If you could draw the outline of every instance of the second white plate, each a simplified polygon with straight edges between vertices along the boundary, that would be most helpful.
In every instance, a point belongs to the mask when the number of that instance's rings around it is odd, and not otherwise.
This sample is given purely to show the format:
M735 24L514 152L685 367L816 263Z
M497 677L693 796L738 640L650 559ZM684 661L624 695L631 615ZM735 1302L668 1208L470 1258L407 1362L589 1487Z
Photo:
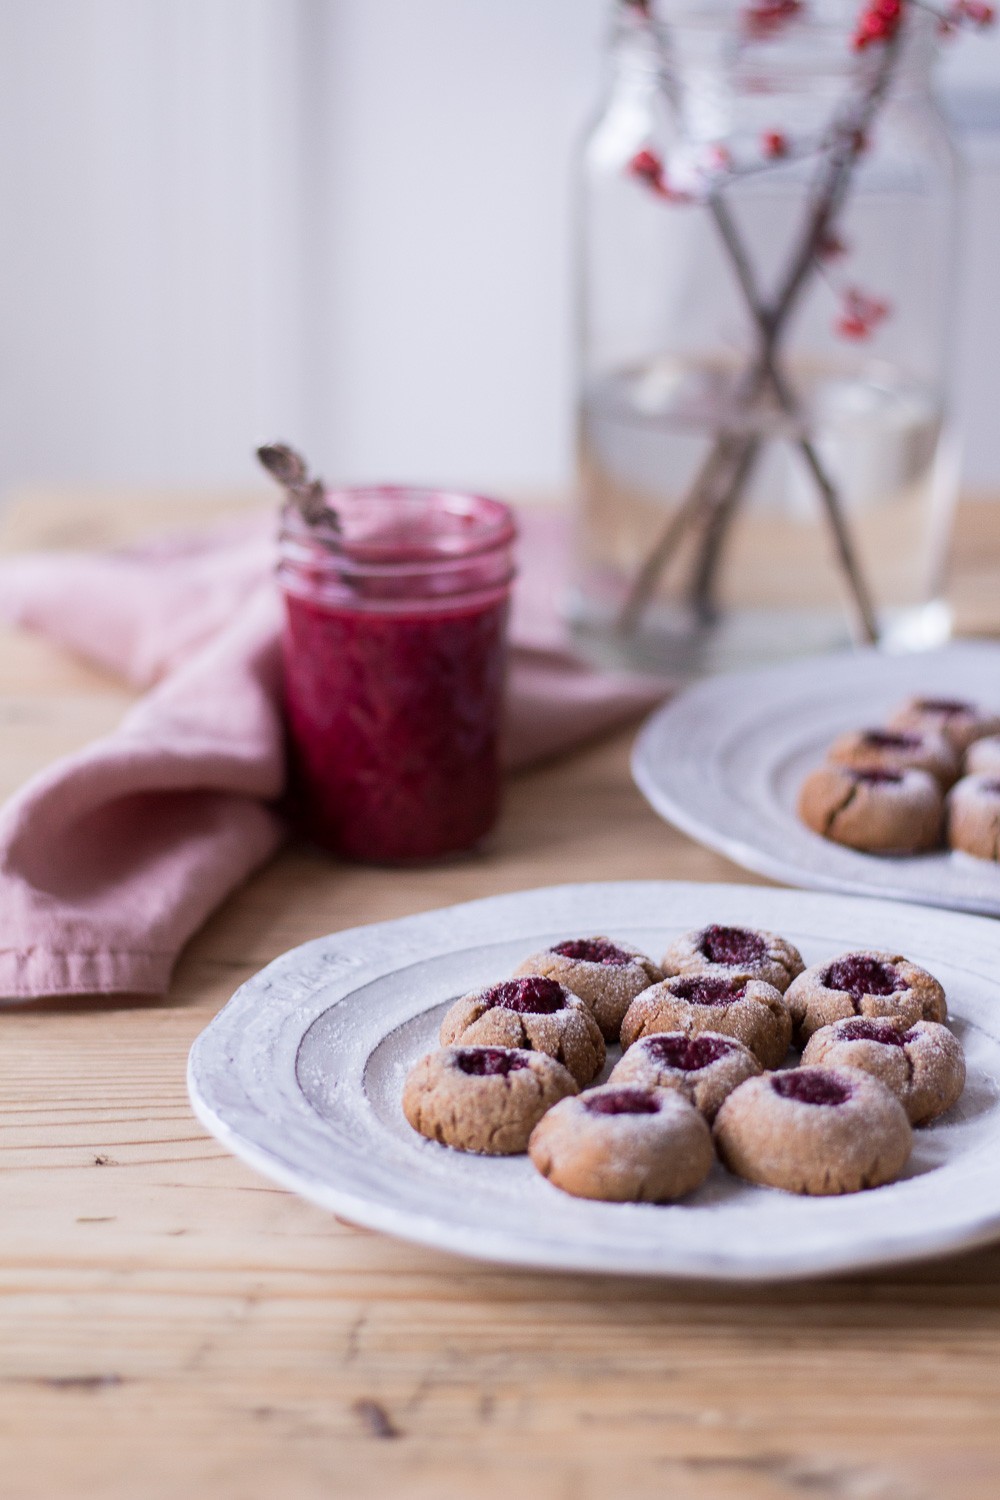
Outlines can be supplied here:
M846 730L879 725L900 701L911 694L973 699L1000 708L1000 646L970 641L915 655L892 657L871 649L812 659L765 670L711 678L680 694L649 720L636 741L632 763L634 779L656 811L687 834L744 867L791 884L848 893L895 898L971 912L1000 916L1000 866L959 853L939 852L910 857L866 855L821 838L800 822L795 811L798 789L807 772L822 763L832 739Z

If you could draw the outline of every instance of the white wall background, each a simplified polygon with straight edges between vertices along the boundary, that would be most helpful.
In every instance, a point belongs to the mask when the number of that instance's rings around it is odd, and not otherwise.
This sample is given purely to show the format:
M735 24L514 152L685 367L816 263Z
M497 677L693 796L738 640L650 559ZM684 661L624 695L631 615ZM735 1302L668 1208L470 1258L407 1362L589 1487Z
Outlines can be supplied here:
M27 483L242 484L255 478L249 451L259 439L280 434L303 444L329 477L442 480L516 490L556 490L570 482L572 383L569 192L572 146L599 93L604 0L0 0L0 493ZM958 337L958 406L966 414L968 482L1000 489L1000 35L957 42L944 66L945 83L963 121L970 168L968 270Z

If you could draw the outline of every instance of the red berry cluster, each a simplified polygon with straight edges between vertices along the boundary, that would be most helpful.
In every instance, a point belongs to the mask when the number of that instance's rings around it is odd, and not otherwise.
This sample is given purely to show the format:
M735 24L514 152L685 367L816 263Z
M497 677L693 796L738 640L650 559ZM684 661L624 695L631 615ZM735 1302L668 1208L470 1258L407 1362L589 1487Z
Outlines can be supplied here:
M871 297L856 288L848 288L843 294L843 306L834 328L842 337L858 340L868 338L879 324L889 316L890 306L885 302Z
M853 39L852 45L856 51L862 51L871 45L888 42L896 35L902 18L902 0L871 0L859 17Z
M745 34L754 38L767 38L778 32L803 10L803 0L755 0L742 11L741 20Z

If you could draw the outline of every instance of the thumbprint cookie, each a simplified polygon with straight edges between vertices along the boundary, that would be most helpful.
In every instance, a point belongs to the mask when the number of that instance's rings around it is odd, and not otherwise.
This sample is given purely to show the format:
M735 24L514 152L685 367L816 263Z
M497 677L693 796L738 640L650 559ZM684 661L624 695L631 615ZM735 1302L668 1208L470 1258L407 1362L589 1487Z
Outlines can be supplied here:
M696 974L722 978L740 977L762 981L783 993L791 981L804 967L801 956L794 946L773 932L736 926L714 925L682 934L670 943L661 962L664 977Z
M560 1102L534 1127L528 1148L532 1164L554 1185L573 1196L619 1202L664 1202L678 1198L698 1187L710 1170L714 1159L709 1128L701 1114L679 1093L665 1090L605 1085Z
M798 1038L803 1044L819 1029L855 1015L896 1017L903 1026L910 1026L921 1020L944 1022L946 1015L945 995L942 986L931 974L901 956L874 950L856 950L805 970L790 987L785 997Z
M955 784L949 795L947 805L947 835L949 846L984 860L997 861L1000 857L1000 771L992 773L968 775Z
M917 696L908 700L895 711L888 722L891 728L937 730L953 745L959 757L977 740L986 736L1000 734L1000 714L968 700Z
M965 756L964 769L969 774L981 773L1000 776L1000 735L994 735L976 741L969 749Z
M557 980L590 1006L606 1039L617 1041L623 1016L637 994L663 977L659 968L638 949L602 936L565 940L529 957L514 970L515 977L538 974Z
M747 1047L733 1037L709 1031L690 1036L680 1031L648 1035L631 1047L611 1072L610 1085L673 1089L683 1095L711 1122L725 1098L746 1079L762 1072L761 1065Z
M446 1047L420 1058L407 1075L402 1098L403 1111L410 1125L422 1135L456 1149L490 1155L507 1155L525 1152L530 1134L547 1110L560 1100L577 1093L579 1087L565 1066L542 1052L491 1047Z
M930 774L946 789L955 781L959 773L959 758L952 744L936 730L872 728L848 732L835 740L828 752L829 761L856 771L882 771L895 772L910 769L922 770Z
M915 769L890 770L882 769L861 770L830 764L815 769L802 781L797 807L799 817L812 830L823 837L862 852L888 854L913 853L932 848L940 841L943 801L940 784L929 772Z
M474 991L457 1000L446 1013L440 1031L441 1046L476 1045L535 1050L547 1054L563 1064L582 1087L592 1082L604 1066L606 1051L603 1035L588 1005L555 980L536 975L508 980Z
M921 1021L905 1030L890 1018L850 1017L813 1033L801 1058L804 1066L856 1068L877 1078L899 1099L912 1125L923 1125L947 1111L959 1099L965 1084L966 1070L962 1046L948 1028L935 1022Z
M628 1049L641 1038L654 1034L680 1031L691 1037L707 1031L734 1038L748 1048L765 1068L777 1067L784 1059L792 1037L792 1018L781 994L774 986L741 974L733 977L709 973L674 976L645 991L634 1000L622 1023L621 1038L623 1048Z
M724 1164L737 1175L755 1183L804 1194L825 1195L848 1193L879 1186L893 1180L905 1165L911 1151L912 1131L901 1103L885 1085L864 1072L845 1069L802 1067L750 1078L724 1100L714 1123L714 1141Z

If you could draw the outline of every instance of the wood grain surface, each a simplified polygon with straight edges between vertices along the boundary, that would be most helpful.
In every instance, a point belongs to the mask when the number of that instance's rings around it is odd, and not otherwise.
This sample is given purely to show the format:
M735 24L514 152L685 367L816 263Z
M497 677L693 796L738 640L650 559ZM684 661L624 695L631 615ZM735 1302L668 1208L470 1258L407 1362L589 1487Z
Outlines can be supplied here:
M1000 1247L881 1275L754 1289L528 1273L452 1258L351 1227L279 1190L233 1159L202 1131L188 1108L183 1072L190 1042L242 980L285 948L321 933L474 897L570 879L665 878L753 880L659 822L630 785L627 733L513 780L494 845L484 854L427 872L369 872L290 847L224 906L184 953L167 999L40 1002L0 1012L0 1495L5 1500L321 1500L465 1500L681 1497L685 1499L992 1500L1000 1490ZM0 636L0 790L5 794L35 769L114 724L130 699L122 687L27 636ZM58 506L40 507L35 530L19 516L17 541L59 540ZM106 506L99 535L106 540L137 526L134 507L117 523ZM91 540L85 508L70 539ZM988 597L977 549L977 597Z

